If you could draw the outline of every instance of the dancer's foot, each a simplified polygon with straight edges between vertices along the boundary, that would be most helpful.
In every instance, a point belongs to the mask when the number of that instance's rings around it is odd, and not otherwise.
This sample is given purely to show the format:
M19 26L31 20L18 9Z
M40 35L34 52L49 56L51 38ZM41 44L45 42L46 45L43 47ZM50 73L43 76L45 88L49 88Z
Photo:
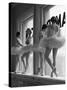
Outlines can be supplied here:
M38 69L37 74L41 76L43 76L43 72L39 67Z
M43 76L43 73L41 73L41 76Z
M53 77L53 72L56 76L57 77L58 76L56 70L56 68L54 68L51 73L51 77Z
M21 73L24 74L25 74L25 70L24 72Z

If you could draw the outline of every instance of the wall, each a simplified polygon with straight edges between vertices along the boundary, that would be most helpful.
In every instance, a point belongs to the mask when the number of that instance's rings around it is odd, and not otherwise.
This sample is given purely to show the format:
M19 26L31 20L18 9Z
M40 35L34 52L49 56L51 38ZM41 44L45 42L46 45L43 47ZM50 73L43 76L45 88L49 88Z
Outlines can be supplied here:
M15 8L14 10L11 6L11 30L10 28L11 32L10 30L11 34L11 47L14 46L16 46L16 34L15 36L16 32L16 21L15 12ZM14 72L15 70L16 64L17 60L16 62L16 58L13 54L11 57L11 62L10 60L11 64L11 71Z

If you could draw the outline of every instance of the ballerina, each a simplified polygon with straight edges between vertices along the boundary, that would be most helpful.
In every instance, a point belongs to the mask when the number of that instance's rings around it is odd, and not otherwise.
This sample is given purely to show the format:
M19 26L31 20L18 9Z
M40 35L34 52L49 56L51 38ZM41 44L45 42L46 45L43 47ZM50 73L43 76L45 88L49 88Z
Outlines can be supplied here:
M45 54L44 56L48 63L52 69L51 76L53 76L53 73L54 71L57 77L56 69L55 65L56 67L56 56L58 48L59 48L64 45L65 40L60 34L60 29L58 25L56 23L58 22L55 17L52 17L51 20L48 21L48 25L46 31L43 27L43 33L42 31L43 37L41 41L40 40L41 44L40 43L41 47L44 47L44 49L46 45L46 49ZM53 63L52 65L51 61L49 57L49 55L52 49L53 51ZM45 37L44 38L44 36L45 36Z

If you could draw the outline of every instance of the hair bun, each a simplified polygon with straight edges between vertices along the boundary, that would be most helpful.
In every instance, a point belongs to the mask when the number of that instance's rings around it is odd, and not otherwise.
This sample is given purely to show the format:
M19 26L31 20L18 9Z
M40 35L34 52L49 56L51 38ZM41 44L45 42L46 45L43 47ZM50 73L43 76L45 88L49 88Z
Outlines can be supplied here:
M43 24L42 29L42 30L47 28L47 24Z
M54 23L56 22L56 17L54 15L51 19L51 22Z

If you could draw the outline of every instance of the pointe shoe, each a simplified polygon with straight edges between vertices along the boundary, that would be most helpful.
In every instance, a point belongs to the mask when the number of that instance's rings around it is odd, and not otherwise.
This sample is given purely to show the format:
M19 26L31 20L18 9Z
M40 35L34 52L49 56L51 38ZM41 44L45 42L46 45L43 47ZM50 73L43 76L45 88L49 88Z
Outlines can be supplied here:
M41 73L41 76L43 76L43 73Z
M25 70L21 73L24 74L26 73L26 67Z
M51 77L53 77L53 72L51 72Z
M43 72L39 67L38 69L37 74L41 76L43 76Z
M24 74L25 74L25 70L24 72L21 73Z
M58 76L56 70L56 68L54 68L51 73L51 77L53 77L53 72L56 76L57 77Z

